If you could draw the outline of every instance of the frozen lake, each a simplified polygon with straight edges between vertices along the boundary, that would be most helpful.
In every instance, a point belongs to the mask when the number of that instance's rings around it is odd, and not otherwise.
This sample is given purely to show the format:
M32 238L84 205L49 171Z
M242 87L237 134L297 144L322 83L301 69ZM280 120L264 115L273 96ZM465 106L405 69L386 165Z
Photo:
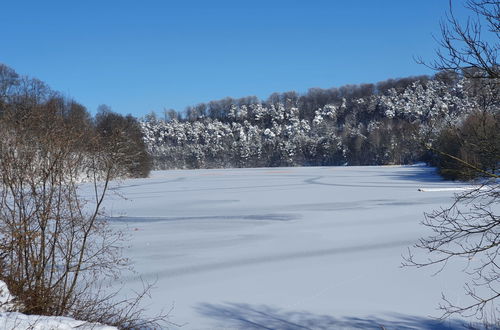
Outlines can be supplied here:
M137 274L128 274L123 279L126 288L141 288L141 279L157 282L148 309L153 312L174 307L170 315L171 321L184 326L180 329L277 329L398 328L447 329L458 324L440 324L428 317L441 315L436 309L443 291L453 301L464 300L462 286L464 278L459 265L451 265L442 273L433 277L434 269L401 268L402 254L427 231L420 223L425 212L450 204L454 191L436 189L423 193L417 188L452 188L464 185L442 181L431 168L420 166L382 166L378 167L319 167L161 171L153 173L151 178L123 181L117 191L128 199L110 196L105 208L115 226L123 228L131 235L131 246L126 252L133 262Z

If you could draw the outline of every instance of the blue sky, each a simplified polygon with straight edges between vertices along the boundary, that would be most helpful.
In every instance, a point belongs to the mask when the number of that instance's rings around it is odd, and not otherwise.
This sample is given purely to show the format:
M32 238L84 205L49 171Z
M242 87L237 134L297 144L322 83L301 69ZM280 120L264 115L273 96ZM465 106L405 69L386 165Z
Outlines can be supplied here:
M413 62L414 55L432 59L437 45L431 35L439 36L439 21L448 9L448 0L345 0L273 0L231 1L221 0L199 1L136 0L38 1L6 1L1 4L0 25L0 62L14 68L18 73L35 77L47 82L51 87L75 99L94 112L99 104L107 104L115 111L125 114L130 113L139 117L153 110L160 112L165 108L183 110L186 106L221 98L254 95L265 99L270 93L294 90L303 93L312 87L329 87L377 81L399 77L433 73L426 68ZM462 16L467 13L456 0L457 13Z

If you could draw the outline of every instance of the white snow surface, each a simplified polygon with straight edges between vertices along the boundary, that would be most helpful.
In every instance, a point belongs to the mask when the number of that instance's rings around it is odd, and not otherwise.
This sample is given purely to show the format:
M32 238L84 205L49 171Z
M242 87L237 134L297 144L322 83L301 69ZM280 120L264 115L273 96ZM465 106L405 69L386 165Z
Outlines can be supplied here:
M44 330L67 330L71 329L94 330L116 330L117 328L94 323L89 323L66 317L40 316L38 315L27 315L16 312L8 312L16 309L15 303L13 302L14 298L10 293L6 284L0 280L0 329L6 329L10 330L19 329Z
M16 305L14 302L14 296L12 296L6 284L6 283L1 280L0 281L0 313L16 309Z
M118 194L109 196L106 206L112 225L131 234L131 245L126 251L138 274L125 274L122 279L126 289L141 289L142 280L156 282L151 301L146 307L150 314L171 308L170 321L183 327L172 325L171 329L372 329L441 329L462 328L466 323L456 319L440 323L432 318L441 316L437 308L443 292L452 302L462 303L467 301L463 293L463 284L467 278L460 262L448 264L444 271L434 276L437 268L421 269L401 267L402 255L421 237L430 233L421 223L424 213L450 204L453 199L453 189L464 187L464 183L445 182L436 175L433 168L422 166L375 166L371 167L317 167L156 171L150 178L125 180L113 188ZM421 187L434 189L431 195L417 190Z
M445 191L450 191L461 192L473 190L477 189L482 190L486 188L487 187L482 186L478 186L470 185L472 186L462 187L456 187L436 188L419 188L418 190L422 192L426 192Z
M35 315L27 315L15 312L5 312L0 314L0 329L7 329L12 330L19 329L42 330L68 330L72 329L91 330L117 330L117 328L98 324L81 321L66 317L43 316Z

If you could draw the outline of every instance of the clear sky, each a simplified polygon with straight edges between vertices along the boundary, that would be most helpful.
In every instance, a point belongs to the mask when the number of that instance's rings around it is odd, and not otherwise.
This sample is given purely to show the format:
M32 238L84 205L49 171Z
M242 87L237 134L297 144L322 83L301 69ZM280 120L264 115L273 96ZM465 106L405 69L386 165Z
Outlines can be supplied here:
M115 111L125 114L130 113L139 117L153 110L161 113L164 108L183 110L186 106L221 98L254 95L264 99L272 93L293 90L303 93L312 87L329 87L377 81L399 77L433 73L428 69L415 63L414 56L433 59L436 44L431 35L439 36L439 22L448 8L448 0L262 0L243 1L233 0L179 1L157 0L79 0L49 1L0 0L0 62L12 67L20 74L36 77L83 104L93 113L99 104L107 104ZM455 1L458 14L462 15L467 12Z

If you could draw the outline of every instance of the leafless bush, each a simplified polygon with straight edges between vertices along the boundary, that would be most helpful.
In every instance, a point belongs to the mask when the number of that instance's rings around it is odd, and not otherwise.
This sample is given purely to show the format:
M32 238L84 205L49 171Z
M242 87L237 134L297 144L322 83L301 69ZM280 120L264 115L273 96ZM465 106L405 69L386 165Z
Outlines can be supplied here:
M109 136L104 144L88 118L75 116L79 114L78 108L73 108L60 98L47 95L43 91L33 96L29 89L25 96L18 94L3 104L0 114L0 275L21 305L21 312L30 314L71 316L92 322L112 323L124 328L133 328L156 325L165 320L165 314L152 319L145 319L138 302L148 294L149 286L134 299L116 303L112 302L116 295L104 295L97 285L102 280L116 278L128 263L122 254L123 234L110 228L102 215L102 205L112 179L126 174L120 164L126 156L121 151L123 146Z

